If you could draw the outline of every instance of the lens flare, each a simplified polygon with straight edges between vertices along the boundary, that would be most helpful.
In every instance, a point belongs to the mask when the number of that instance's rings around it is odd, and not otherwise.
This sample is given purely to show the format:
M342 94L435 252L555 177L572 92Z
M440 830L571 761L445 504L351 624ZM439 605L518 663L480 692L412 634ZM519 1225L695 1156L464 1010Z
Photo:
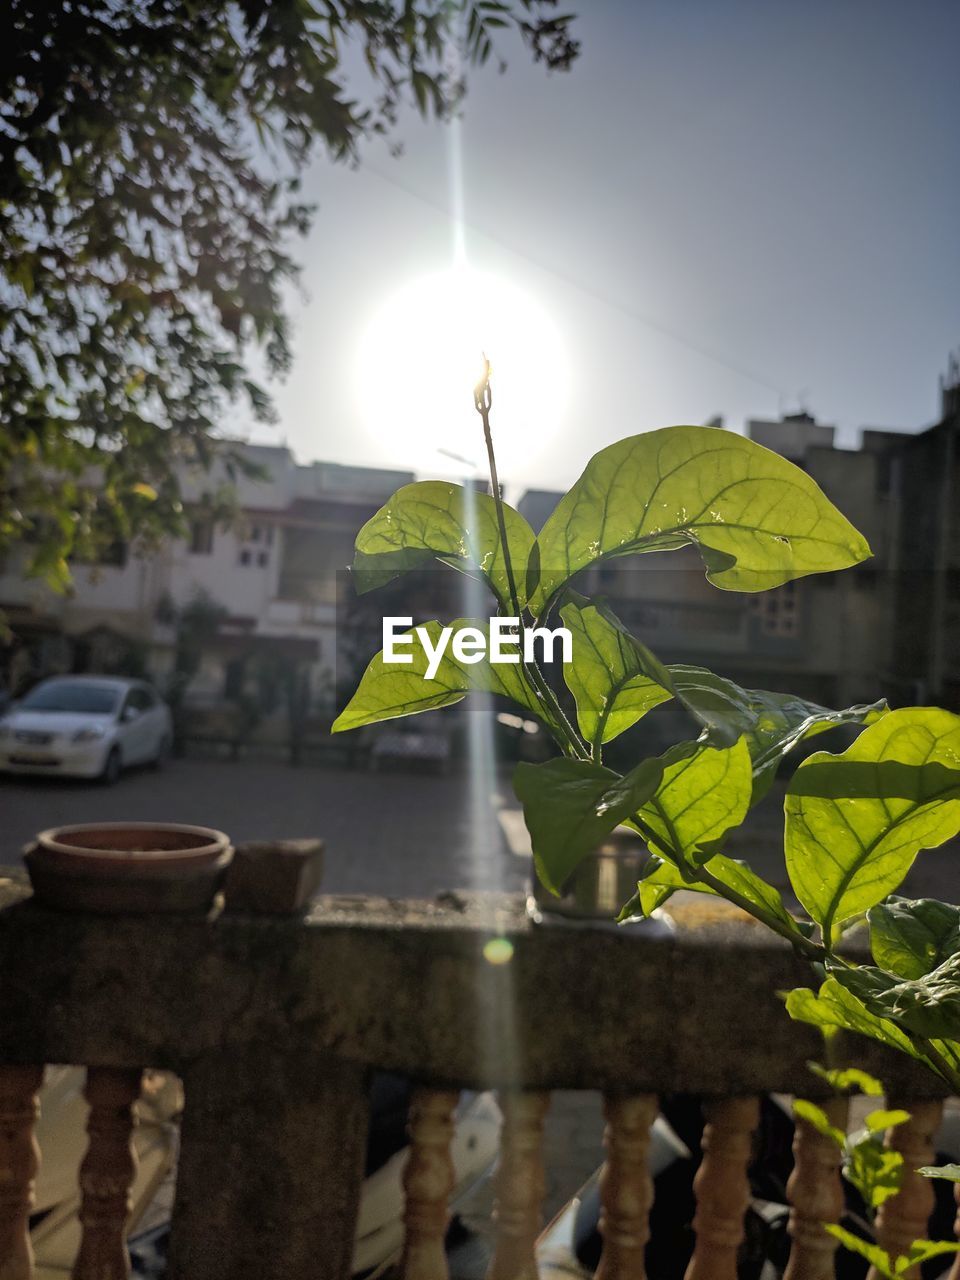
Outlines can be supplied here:
M512 960L514 952L513 944L505 937L496 937L489 940L483 948L483 956L488 963L495 966L505 965Z

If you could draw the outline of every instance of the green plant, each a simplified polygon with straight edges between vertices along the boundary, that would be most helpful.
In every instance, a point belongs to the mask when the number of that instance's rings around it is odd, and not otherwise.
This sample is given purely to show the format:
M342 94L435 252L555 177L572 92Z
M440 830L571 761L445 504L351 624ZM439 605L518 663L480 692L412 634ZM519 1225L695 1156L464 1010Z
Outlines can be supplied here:
M794 1101L794 1114L837 1145L841 1156L843 1176L859 1191L872 1235L875 1211L900 1190L905 1170L903 1154L882 1144L882 1137L889 1130L909 1121L910 1113L904 1110L875 1109L867 1114L859 1131L849 1135L834 1124L823 1108L808 1100ZM893 1256L877 1242L862 1237L835 1223L824 1223L824 1229L848 1249L866 1258L886 1280L896 1280L928 1259L960 1251L960 1245L951 1242L920 1239L913 1241L907 1253ZM816 1073L826 1079L839 1094L858 1089L867 1095L880 1096L884 1091L879 1081L859 1069L826 1070L817 1064L810 1064ZM940 1176L940 1170L919 1170Z
M500 614L515 619L518 641L556 611L573 636L573 660L562 670L569 697L566 708L535 660L506 665L461 662L448 650L429 680L424 645L414 635L409 666L373 658L333 731L450 705L477 688L506 696L543 724L563 754L543 764L519 764L515 774L540 880L557 893L582 859L621 822L640 832L651 853L647 871L620 917L648 916L680 888L722 896L757 918L821 968L822 986L789 993L790 1015L823 1028L857 1031L918 1058L960 1092L960 908L893 897L919 850L940 844L960 830L960 717L930 706L890 711L883 701L834 711L786 694L746 689L703 668L666 664L629 633L605 604L576 593L571 581L579 571L612 557L697 546L710 581L720 589L755 593L809 574L844 569L871 555L866 542L801 469L747 439L712 428L677 426L626 439L599 452L538 534L500 496L490 431L489 376L475 392L491 466L492 495L469 496L457 485L432 480L403 487L358 533L353 573L362 593L434 558L484 580ZM785 851L790 881L806 915L798 917L752 868L722 852L729 836L768 792L780 759L802 741L841 723L860 729L854 744L841 754L815 753L796 769L785 802ZM658 704L673 698L688 713L695 735L622 774L604 764L604 747ZM857 965L841 952L844 933L867 916L874 963ZM441 624L431 621L422 632L433 644ZM471 622L487 633L489 620Z

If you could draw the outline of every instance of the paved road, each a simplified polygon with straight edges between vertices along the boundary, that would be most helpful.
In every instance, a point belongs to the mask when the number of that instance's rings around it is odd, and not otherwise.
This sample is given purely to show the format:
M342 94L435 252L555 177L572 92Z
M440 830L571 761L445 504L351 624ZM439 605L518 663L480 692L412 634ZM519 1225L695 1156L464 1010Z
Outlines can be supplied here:
M294 768L281 763L250 761L234 763L189 758L170 762L160 773L149 770L129 772L113 787L63 779L0 776L0 865L17 865L21 848L40 830L65 823L110 820L156 820L195 823L224 830L236 840L321 836L327 841L326 891L382 894L388 896L431 896L444 889L470 888L519 890L528 876L529 858L512 853L496 815L502 805L516 806L506 776L473 789L467 776L439 776L392 772L374 774L323 767Z
M440 776L398 772L379 773L258 761L230 762L192 759L172 761L160 774L150 770L127 773L113 789L87 782L0 776L0 865L17 865L21 848L41 829L70 822L109 820L157 820L196 823L224 830L237 840L321 835L327 841L326 892L381 894L390 897L430 897L445 889L475 888L514 891L524 888L531 870L524 828L507 772L472 786L469 775ZM730 843L728 852L744 859L791 898L782 855L782 796L771 795ZM903 890L908 894L960 901L960 842L920 854Z

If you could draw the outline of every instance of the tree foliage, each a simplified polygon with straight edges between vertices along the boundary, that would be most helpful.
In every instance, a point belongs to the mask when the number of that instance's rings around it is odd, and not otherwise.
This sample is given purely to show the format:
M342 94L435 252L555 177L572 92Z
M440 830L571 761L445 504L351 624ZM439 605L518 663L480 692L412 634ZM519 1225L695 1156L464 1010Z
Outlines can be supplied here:
M34 544L32 569L56 584L69 581L68 557L90 555L118 537L148 536L183 528L178 470L211 462L214 428L228 427L239 403L261 420L272 416L269 395L246 371L251 349L260 350L268 374L282 374L291 361L282 290L297 275L290 238L307 231L312 211L298 196L299 177L318 147L335 160L355 159L363 139L393 130L403 101L441 119L456 108L464 89L462 68L488 60L497 37L519 37L535 59L550 68L567 68L577 52L568 17L557 13L552 0L263 0L10 0L0 57L0 549L26 538ZM357 55L369 72L365 97L356 96L344 73L345 59ZM229 469L241 465L240 455L225 453Z

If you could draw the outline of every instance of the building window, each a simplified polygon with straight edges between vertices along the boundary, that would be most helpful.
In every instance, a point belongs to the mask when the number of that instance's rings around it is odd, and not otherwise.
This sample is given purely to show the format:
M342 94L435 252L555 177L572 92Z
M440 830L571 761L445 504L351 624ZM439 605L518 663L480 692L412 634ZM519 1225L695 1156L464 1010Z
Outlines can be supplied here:
M240 550L239 561L240 565L246 567L250 565L252 561L252 552L246 548Z
M751 601L751 609L759 619L761 635L783 638L796 637L799 633L799 592L796 582L790 582L761 596L755 596Z
M257 558L258 567L267 567L269 560L269 554L265 551L259 551Z
M207 555L212 554L214 541L214 528L213 521L208 519L198 519L191 522L190 541L190 554Z

